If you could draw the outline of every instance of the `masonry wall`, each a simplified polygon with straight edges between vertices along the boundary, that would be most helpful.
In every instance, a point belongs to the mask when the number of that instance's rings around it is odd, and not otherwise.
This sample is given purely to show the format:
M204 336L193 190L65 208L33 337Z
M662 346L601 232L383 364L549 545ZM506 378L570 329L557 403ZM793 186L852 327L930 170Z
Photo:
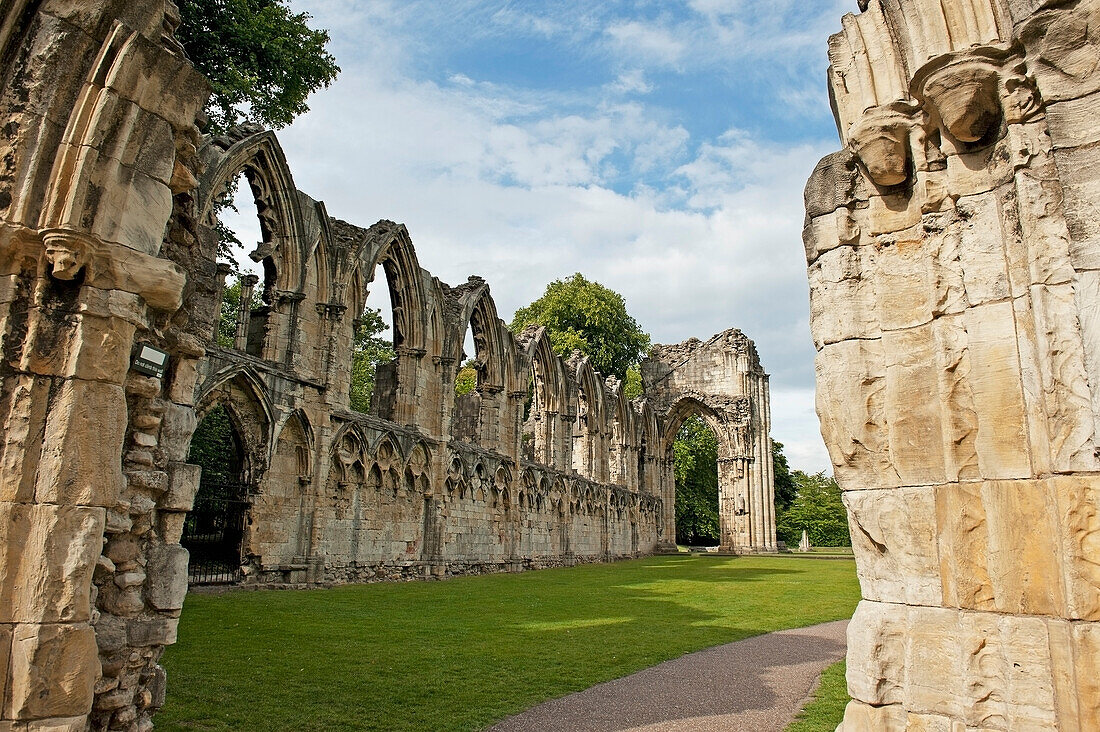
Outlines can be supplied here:
M807 187L805 240L811 290L811 326L817 347L818 413L850 518L863 599L850 626L847 674L850 695L843 730L1085 730L1100 727L1100 624L1098 441L1100 366L1096 257L1100 167L1096 166L1100 3L1078 2L870 0L829 42L831 92L844 150L821 160Z
M419 266L406 228L385 220L365 229L329 217L323 204L298 191L273 134L247 126L204 140L195 124L209 91L173 37L179 14L172 2L16 0L0 5L0 522L0 730L148 730L168 688L159 655L174 639L188 584L188 552L179 544L202 481L200 467L187 462L195 426L216 407L227 411L241 445L240 482L248 486L241 548L245 583L299 585L533 568L642 555L671 544L672 464L657 450L666 417L654 412L652 395L628 402L616 378L604 379L577 353L566 362L554 354L543 330L511 334L497 316L487 285L479 277L452 288ZM246 277L228 345L214 343L228 268L217 261L216 202L241 173L256 200L262 237L251 257L264 264L265 277ZM390 288L396 358L380 368L369 415L349 411L350 368L356 319L380 285ZM455 408L454 384L468 327L477 345L477 397ZM144 372L134 364L147 346L165 354L163 371Z

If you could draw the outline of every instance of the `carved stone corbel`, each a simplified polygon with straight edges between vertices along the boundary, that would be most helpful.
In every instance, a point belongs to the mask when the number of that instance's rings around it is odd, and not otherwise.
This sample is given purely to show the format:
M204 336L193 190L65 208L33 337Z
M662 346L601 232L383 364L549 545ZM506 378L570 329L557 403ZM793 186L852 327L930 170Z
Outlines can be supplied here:
M186 280L185 272L175 263L116 244L103 242L88 234L64 228L49 228L39 232L45 250L44 255L53 277L63 280L73 280L81 270L85 270L85 283L104 290L117 289L142 296L148 305L155 308L172 311L178 310L182 303L182 293Z
M917 108L909 102L899 101L884 105L869 108L850 129L848 135L848 146L862 164L868 176L875 184L885 187L899 185L908 179L911 167L910 132L916 124L915 115Z
M1025 63L1015 60L1008 47L986 46L945 54L931 61L916 72L911 85L912 94L938 116L944 130L955 139L964 143L974 143L983 139L1003 120L1011 124L1023 122L1041 112L1042 106L1036 86L1027 73Z

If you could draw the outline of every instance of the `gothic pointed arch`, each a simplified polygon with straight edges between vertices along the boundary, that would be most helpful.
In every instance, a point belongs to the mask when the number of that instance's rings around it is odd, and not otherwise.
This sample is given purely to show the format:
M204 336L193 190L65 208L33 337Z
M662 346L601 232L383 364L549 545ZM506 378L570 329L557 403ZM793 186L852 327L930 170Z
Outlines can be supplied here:
M263 240L249 256L257 262L265 262L265 270L271 266L275 272L264 272L270 279L266 286L280 293L302 293L305 282L305 265L309 258L308 244L301 200L281 146L273 131L253 125L241 125L230 130L224 135L208 139L199 153L207 167L199 180L197 202L200 219L210 225L214 223L216 202L224 195L227 187L243 173L251 189L257 208Z
M455 288L451 291L452 305L458 312L447 334L444 348L446 356L460 367L463 361L463 346L467 329L471 331L475 346L476 354L466 354L476 358L479 390L501 391L511 386L513 369L509 369L507 356L511 350L506 340L507 330L498 316L496 306L486 283L479 278L471 277L466 284Z
M354 282L352 288L355 298L348 303L354 312L361 312L366 304L367 291L380 264L386 275L393 312L392 322L394 347L426 352L426 298L423 288L422 274L411 239L404 225L384 220L376 223L368 229L358 253L356 268L350 273Z

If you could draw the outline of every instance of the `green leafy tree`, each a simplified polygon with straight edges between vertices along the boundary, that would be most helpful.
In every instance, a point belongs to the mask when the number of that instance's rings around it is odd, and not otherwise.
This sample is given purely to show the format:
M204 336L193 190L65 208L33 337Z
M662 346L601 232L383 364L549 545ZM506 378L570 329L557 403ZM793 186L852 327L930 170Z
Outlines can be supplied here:
M210 497L228 498L233 496L222 493L217 486L234 483L240 479L241 465L241 448L229 414L223 406L219 405L211 409L198 425L193 435L189 449L188 462L202 467L201 480L205 487L204 494Z
M357 321L354 333L352 360L350 394L350 409L367 414L374 389L375 377L378 365L392 360L397 356L390 341L379 336L389 327L382 321L380 309L367 308Z
M628 400L632 400L642 395L643 391L643 387L639 364L631 364L628 368L623 382L622 389L624 397Z
M215 336L216 345L226 348L234 348L239 307L241 295L241 283L239 277L225 287L222 298L222 306ZM253 291L250 308L255 309L263 306L262 294L258 288Z
M278 129L308 110L306 100L313 91L332 83L340 69L326 47L329 41L328 31L309 28L309 14L292 12L285 0L180 0L181 22L176 34L192 62L211 82L212 94L206 110L209 118L209 131L217 133L243 122L254 122Z
M574 350L579 350L590 358L594 368L606 376L613 375L625 380L629 366L636 364L650 346L650 337L627 312L625 301L621 295L577 273L567 278L550 283L542 297L527 306L516 311L510 329L517 334L530 324L545 326L551 343L558 354L566 358Z
M809 475L795 469L791 475L797 487L797 493L789 508L777 512L777 536L790 546L798 544L803 530L807 532L811 544L818 546L850 546L851 542L846 511L842 502L840 488L836 481L822 472Z
M476 361L473 359L468 359L463 365L456 376L455 383L455 390L456 396L463 396L471 393L477 388L477 371L475 367Z
M787 458L783 452L784 444L773 439L771 442L774 480L774 499L776 507L788 508L794 499L797 492L797 488L791 474Z
M678 543L693 545L716 545L720 540L718 510L717 441L715 434L701 417L693 416L685 420L679 431L673 446L675 469L676 497L675 501L676 539Z

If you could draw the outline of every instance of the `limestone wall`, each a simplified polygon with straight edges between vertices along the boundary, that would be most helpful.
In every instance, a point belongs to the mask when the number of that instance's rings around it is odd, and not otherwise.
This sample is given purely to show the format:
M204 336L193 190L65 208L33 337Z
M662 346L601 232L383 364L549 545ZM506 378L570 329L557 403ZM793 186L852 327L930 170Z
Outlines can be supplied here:
M240 446L239 482L248 486L240 547L247 583L306 584L517 569L637 556L671 542L672 456L654 450L665 427L651 405L657 392L629 403L616 379L603 379L579 354L563 362L539 328L515 335L505 328L482 279L450 287L420 267L405 227L384 221L364 229L329 217L323 205L297 190L274 134L247 126L203 140L195 123L209 90L173 38L179 12L169 0L14 0L0 4L0 596L0 730L149 730L167 689L159 655L173 641L188 584L188 551L179 544L203 477L187 459L198 420L218 406L229 414ZM246 277L231 345L214 345L227 269L217 258L215 202L242 172L257 202L262 238L251 256L264 264L264 278ZM391 290L396 358L379 369L370 415L348 410L354 321L379 285ZM478 369L477 397L456 411L454 387L467 326L473 331ZM148 346L166 354L163 373L145 374L133 365ZM747 394L766 413L766 390Z
M844 730L1021 729L1085 730L1100 727L1100 618L1098 438L1100 366L1096 243L1100 171L1094 160L1100 139L1099 2L870 0L829 42L831 92L844 150L822 160L807 186L805 239L811 290L811 326L817 350L818 408L822 430L848 508L863 597L849 631L848 684L853 700L845 715Z

